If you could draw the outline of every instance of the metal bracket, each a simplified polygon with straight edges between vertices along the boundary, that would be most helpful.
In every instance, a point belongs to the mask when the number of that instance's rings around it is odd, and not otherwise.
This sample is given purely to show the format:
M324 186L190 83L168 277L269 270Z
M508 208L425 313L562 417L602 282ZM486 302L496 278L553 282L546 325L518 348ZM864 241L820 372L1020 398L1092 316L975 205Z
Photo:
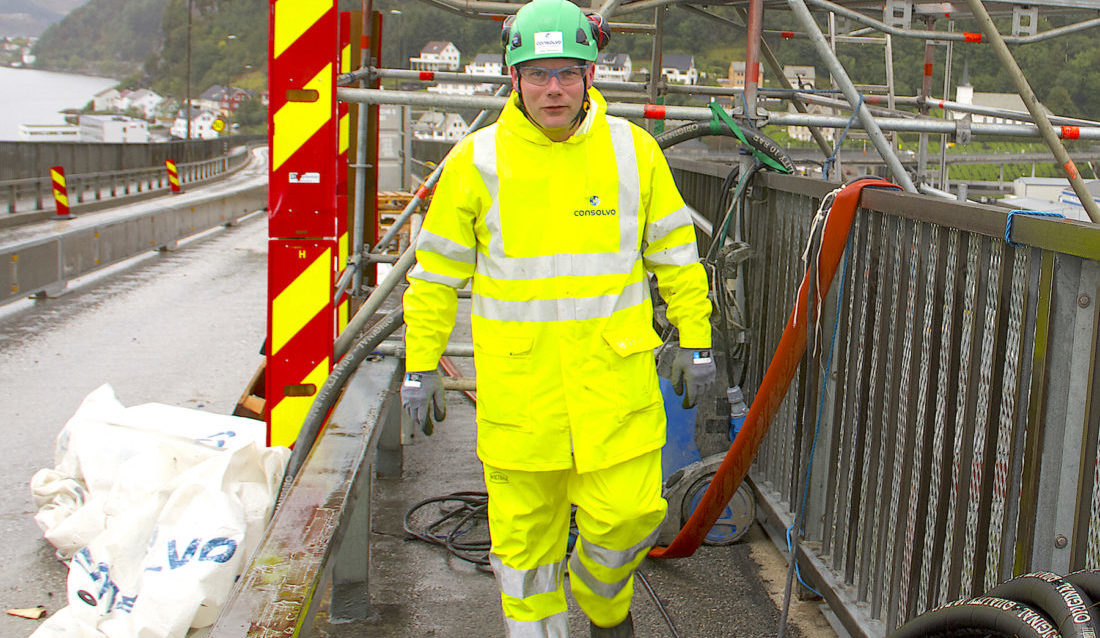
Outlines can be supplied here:
M1031 7L1019 5L1013 6L1013 15L1012 32L1013 36L1030 36L1037 33L1038 21L1038 7Z
M955 143L959 145L966 145L970 143L972 139L972 132L971 128L972 120L971 115L967 114L966 116L956 121Z
M884 22L889 26L907 29L911 28L911 22L913 11L913 6L911 0L887 0L884 7Z

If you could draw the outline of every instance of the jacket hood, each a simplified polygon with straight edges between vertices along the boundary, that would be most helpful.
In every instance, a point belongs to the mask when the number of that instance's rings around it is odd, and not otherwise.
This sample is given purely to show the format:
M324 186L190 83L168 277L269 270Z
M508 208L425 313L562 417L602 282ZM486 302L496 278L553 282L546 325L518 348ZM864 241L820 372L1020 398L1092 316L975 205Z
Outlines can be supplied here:
M543 145L549 145L553 143L544 132L528 119L521 109L518 92L513 91L510 96L497 121L500 126L506 130L517 135L530 142ZM607 107L605 100L596 88L588 88L590 107L586 116L578 128L568 139L561 143L567 144L580 142L587 138L595 124L605 119Z

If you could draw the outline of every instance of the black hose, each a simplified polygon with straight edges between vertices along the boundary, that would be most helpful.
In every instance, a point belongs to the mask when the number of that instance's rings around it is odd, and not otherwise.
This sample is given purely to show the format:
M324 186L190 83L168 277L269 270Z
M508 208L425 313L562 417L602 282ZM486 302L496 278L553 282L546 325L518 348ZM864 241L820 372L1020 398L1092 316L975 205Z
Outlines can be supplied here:
M1092 603L1091 599L1080 589L1059 575L1049 572L1035 572L1020 576L996 586L987 592L986 596L1009 599L1029 606L1041 611L1057 625L1058 630L1063 638L1096 638L1096 631L1089 608Z
M664 149L685 141L715 134L732 137L738 137L724 122L716 131L709 121L693 122L664 132L654 137L660 147ZM788 171L793 173L795 169L793 162L787 153L771 139L750 125L744 122L739 122L739 126L747 141L749 146L763 153L780 164Z
M914 618L890 634L888 638L960 638L966 636L986 636L992 638L1047 638L1057 634L1053 625L1041 614L1024 605L1010 600L988 597L980 597L942 607Z
M403 307L399 307L388 314L372 326L352 347L334 368L315 397L299 431L279 491L279 503L282 499L283 492L292 482L308 455L328 413L339 397L345 384L364 359L376 349L381 342L403 324Z
M406 513L403 520L403 530L412 537L428 543L444 547L454 556L484 569L490 565L489 554L491 543L487 538L480 540L465 540L483 523L488 530L487 510L488 498L486 492L472 491L464 491L426 499L415 504ZM412 520L419 510L437 503L444 514L420 528L414 525Z

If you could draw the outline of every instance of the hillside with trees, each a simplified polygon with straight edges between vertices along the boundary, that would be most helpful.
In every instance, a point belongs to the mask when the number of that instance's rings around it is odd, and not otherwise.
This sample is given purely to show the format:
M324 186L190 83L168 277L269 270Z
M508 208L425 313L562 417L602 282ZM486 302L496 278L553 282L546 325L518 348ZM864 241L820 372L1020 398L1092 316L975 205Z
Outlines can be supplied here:
M41 66L62 70L91 72L125 78L123 85L147 86L167 95L184 96L186 79L188 0L91 0L46 31L35 50ZM260 90L266 83L267 0L191 0L191 89L198 92L213 84L230 84ZM1100 40L1097 28L1032 44L1012 47L1039 98L1055 113L1100 119ZM384 66L403 66L430 40L453 41L467 61L480 52L499 52L499 21L463 18L428 2L404 0L374 0L374 8L382 13L384 22ZM744 30L674 7L667 12L664 50L668 53L691 53L707 84L727 74L730 60L743 59L745 47ZM1010 79L1001 69L990 46L956 43L951 86L956 85L966 61L971 81L977 91L1014 92ZM916 94L922 81L924 42L897 37L893 39L897 94ZM838 53L857 83L883 83L885 78L884 47L872 45L843 45ZM824 88L827 71L806 39L782 40L772 34L767 37L782 64L817 65L818 83ZM635 69L648 66L651 37L616 33L608 51L631 54ZM794 23L787 11L771 10L765 14L765 28L773 30L793 29ZM936 46L933 85L936 96L942 92L945 48ZM1062 13L1040 20L1042 29L1078 21L1083 14ZM652 10L616 15L615 21L650 21ZM711 5L707 11L737 21L733 7ZM340 10L357 10L362 6L357 0L340 0ZM960 18L955 31L977 31L975 26ZM943 19L935 27L946 29Z

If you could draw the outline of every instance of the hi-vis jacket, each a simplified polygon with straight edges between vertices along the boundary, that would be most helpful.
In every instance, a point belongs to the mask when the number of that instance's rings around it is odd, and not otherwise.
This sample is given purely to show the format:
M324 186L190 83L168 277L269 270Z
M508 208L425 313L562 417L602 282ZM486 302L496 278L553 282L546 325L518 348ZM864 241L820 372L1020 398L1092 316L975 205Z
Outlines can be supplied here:
M653 351L662 341L653 329L647 271L654 273L683 347L706 348L711 345L707 275L698 260L695 233L689 211L676 188L663 154L651 135L625 120L606 115L606 103L596 90L590 89L591 109L577 131L564 142L553 143L520 112L515 92L496 123L467 137L451 151L417 242L417 265L408 275L410 286L404 297L407 371L435 370L456 319L456 291L473 279L471 316L477 384L478 456L484 462L500 468L536 471L576 468L579 473L605 468L662 447L665 440L665 416L656 376Z

